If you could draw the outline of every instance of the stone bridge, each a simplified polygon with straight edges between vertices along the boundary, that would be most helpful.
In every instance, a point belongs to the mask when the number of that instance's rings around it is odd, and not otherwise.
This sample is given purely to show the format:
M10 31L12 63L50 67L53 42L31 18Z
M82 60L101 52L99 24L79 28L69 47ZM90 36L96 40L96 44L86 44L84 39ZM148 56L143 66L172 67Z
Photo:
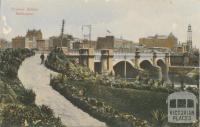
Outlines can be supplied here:
M167 53L152 51L140 52L138 51L130 53L128 52L113 52L113 50L109 49L98 50L90 49L81 49L77 51L71 51L67 53L65 53L67 56L72 57L79 59L79 63L83 66L84 66L88 67L91 71L101 73L110 73L124 77L129 78L133 78L137 76L140 72L147 72L150 78L168 80L168 74L170 63L170 58L169 53Z

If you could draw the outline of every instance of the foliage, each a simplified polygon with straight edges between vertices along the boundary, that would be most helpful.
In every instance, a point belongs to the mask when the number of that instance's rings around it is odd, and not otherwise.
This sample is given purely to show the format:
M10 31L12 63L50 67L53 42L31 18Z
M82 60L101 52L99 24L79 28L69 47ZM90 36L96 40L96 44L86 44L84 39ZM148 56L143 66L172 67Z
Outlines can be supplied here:
M50 117L52 117L54 114L52 109L45 105L42 105L41 108L41 112L45 114Z
M187 87L186 90L193 93L197 96L199 96L199 89L197 88L191 87Z
M61 122L60 118L57 118L52 115L54 115L52 111L46 106L37 107L35 106L27 106L12 104L14 105L8 105L4 108L3 113L2 127L24 127L22 126L31 127L44 127L50 126L63 127L63 125L61 123Z
M0 85L1 101L0 105L6 105L2 107L0 107L0 118L1 124L0 126L5 127L25 127L23 126L30 127L48 127L52 126L59 127L63 127L60 118L58 118L54 117L54 114L52 110L48 107L43 105L44 106L36 106L35 103L35 93L31 90L26 90L23 86L19 80L17 76L18 70L21 64L24 59L33 55L34 55L34 51L27 49L7 49L4 51L0 51Z
M24 108L23 106L15 105L12 105L5 107L5 110L4 108L2 115L3 113L2 127L12 127L14 126L19 127L24 126L24 121L23 123L24 119L23 112Z
M125 115L119 112L128 112L132 114L131 117L136 117L150 121L152 116L155 118L152 121L155 126L161 126L164 124L164 120L166 116L167 108L165 100L169 94L180 90L181 89L174 88L172 84L168 84L162 80L153 80L148 77L145 72L131 81L126 81L118 77L114 77L110 75L104 75L94 74L87 69L81 66L73 60L69 58L62 53L61 54L57 52L53 51L54 56L50 55L48 60L46 62L46 66L62 74L55 78L52 78L51 83L52 87L63 95L73 103L84 110L89 113L93 114L93 110L96 111L102 115L107 117L116 116L114 119L120 118L124 119ZM133 126L142 126L144 121L143 120L133 121ZM84 109L89 105L91 107L88 109ZM157 110L156 108L162 109L164 111ZM110 114L103 114L105 113L112 113ZM129 119L125 119L125 121ZM89 110L94 109L91 111ZM84 100L84 102L81 101ZM86 105L83 104L86 103Z
M0 86L1 90L2 88L1 94L3 94L1 99L2 99L1 101L5 103L11 102L15 102L16 104L16 100L18 103L18 99L17 96L21 96L21 93L23 93L25 89L24 89L19 80L17 77L17 75L19 67L24 59L33 55L34 55L34 52L28 49L5 49L7 50L0 51L0 71L1 69L0 78L1 83Z
M25 91L21 94L23 95L19 97L19 99L23 104L27 105L31 105L35 103L35 100L36 96L34 92L31 90L28 89L24 90Z
M70 62L66 64L66 68L64 74L65 74L67 79L72 80L78 80L76 81L83 80L88 80L89 78L89 77L93 76L89 69L81 66L77 64L72 64L74 63Z
M45 63L46 66L58 72L62 73L62 81L65 76L68 80L86 80L94 76L90 71L88 68L80 66L76 61L75 59L69 58L65 56L61 49L57 48L56 47L47 57L47 59Z
M199 121L196 121L196 122L192 124L192 127L199 127Z
M138 126L142 127L146 127L147 125L147 121L137 118L134 115L125 113L121 113L116 109L106 103L105 103L99 99L92 97L88 97L88 96L84 94L86 92L85 90L77 87L76 85L60 84L61 83L56 81L60 79L52 79L51 82L52 87L59 92L74 104L83 110L87 112L94 117L103 121L107 123L109 126L114 127L127 126L134 127ZM79 94L83 92L79 91L84 91L83 93L83 94Z
M0 70L6 75L10 78L15 78L17 75L17 71L21 63L25 58L33 55L35 53L30 50L26 49L6 49L5 51L1 51L0 54Z
M152 119L153 127L164 127L166 121L167 115L163 112L160 110L156 110L152 112Z

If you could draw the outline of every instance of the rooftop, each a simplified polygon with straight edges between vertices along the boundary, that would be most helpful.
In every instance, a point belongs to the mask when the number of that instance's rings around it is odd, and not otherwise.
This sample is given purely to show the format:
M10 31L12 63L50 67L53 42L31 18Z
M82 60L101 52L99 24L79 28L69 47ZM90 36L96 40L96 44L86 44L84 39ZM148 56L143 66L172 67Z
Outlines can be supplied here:
M170 37L172 37L177 38L173 35L172 31L168 36L166 35L159 35L157 34L153 36L148 36L147 39L166 39Z

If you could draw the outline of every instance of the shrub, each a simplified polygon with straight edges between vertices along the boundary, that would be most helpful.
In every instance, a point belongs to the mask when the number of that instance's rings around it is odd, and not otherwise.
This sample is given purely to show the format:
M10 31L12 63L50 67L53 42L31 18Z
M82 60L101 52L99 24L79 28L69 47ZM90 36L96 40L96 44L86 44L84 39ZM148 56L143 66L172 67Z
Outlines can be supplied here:
M164 127L167 116L165 113L160 110L156 110L152 112L152 123L154 127Z
M35 100L36 96L34 92L31 90L24 90L24 92L23 92L21 97L19 99L22 103L26 105L30 105L35 104Z
M64 127L61 122L60 118L57 118L53 116L53 113L51 109L46 106L36 107L37 106L32 106L14 105L7 105L3 110L2 117L3 115L2 125L0 126L5 127L25 127L23 126L32 127Z
M52 117L54 114L53 110L47 106L46 105L42 105L41 108L41 112L50 117Z
M14 127L19 127L23 126L24 122L24 115L23 117L24 108L22 106L14 105L10 105L8 106L4 109L2 114L3 118L2 123L2 127L12 127L16 126Z

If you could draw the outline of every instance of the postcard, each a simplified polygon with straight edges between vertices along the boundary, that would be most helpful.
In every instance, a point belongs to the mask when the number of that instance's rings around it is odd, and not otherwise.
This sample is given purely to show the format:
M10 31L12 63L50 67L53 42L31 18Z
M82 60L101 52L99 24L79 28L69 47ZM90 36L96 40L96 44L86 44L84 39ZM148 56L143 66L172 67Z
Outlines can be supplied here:
M3 127L200 127L199 82L200 15L200 0L0 0L0 126Z

